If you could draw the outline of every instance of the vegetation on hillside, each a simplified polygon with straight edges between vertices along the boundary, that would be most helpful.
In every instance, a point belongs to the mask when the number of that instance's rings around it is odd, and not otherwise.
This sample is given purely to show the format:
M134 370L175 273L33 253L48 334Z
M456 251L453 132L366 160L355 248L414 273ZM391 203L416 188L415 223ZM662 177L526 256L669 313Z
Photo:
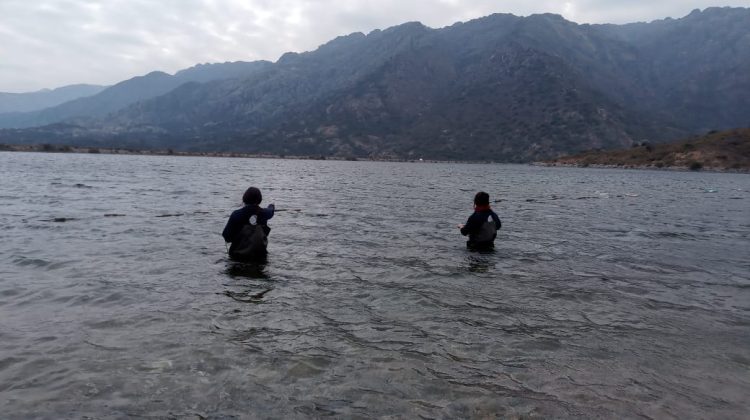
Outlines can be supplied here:
M578 166L582 167L597 166L635 168L661 168L699 170L740 171L745 172L750 170L750 128L725 131L713 131L704 136L690 138L676 143L655 145L647 143L639 143L629 149L610 151L591 151L547 161L541 164L556 166Z

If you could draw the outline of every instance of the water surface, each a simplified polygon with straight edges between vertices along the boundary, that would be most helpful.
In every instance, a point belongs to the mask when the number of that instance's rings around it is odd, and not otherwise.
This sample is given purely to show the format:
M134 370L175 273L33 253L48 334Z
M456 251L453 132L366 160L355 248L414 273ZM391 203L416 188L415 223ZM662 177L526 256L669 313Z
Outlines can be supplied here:
M530 167L526 166L266 160L137 156L0 153L0 411L9 418L236 417L307 418L311 417L482 418L491 417L746 418L750 407L750 178L746 175ZM266 200L286 210L272 219L268 263L261 265L236 264L227 260L220 230L250 184L261 186ZM469 254L455 226L469 216L474 192L488 190L503 223L495 254Z

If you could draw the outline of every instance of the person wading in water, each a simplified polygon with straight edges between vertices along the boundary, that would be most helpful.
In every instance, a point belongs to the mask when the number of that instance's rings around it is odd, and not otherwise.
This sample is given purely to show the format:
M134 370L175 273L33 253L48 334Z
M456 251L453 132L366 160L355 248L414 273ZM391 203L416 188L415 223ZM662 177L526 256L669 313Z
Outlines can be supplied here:
M485 192L479 192L475 195L474 202L474 212L468 219L466 223L458 226L462 235L468 236L467 246L470 250L487 251L494 249L494 241L497 235L497 231L501 228L501 221L495 212L490 208L489 199L489 195Z
M274 204L269 204L268 208L261 208L262 196L261 191L255 187L250 187L245 192L242 199L245 206L234 211L231 215L222 233L224 240L231 245L228 250L229 256L233 259L243 261L264 258L267 254L267 238L271 229L266 223L273 217L275 209Z

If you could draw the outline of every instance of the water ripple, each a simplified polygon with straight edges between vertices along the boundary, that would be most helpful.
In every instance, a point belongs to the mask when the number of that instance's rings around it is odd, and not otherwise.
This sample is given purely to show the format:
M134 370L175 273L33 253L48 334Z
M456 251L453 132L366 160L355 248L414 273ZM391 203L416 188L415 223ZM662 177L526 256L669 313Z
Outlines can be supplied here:
M11 418L121 417L394 418L595 418L744 418L749 410L750 280L746 175L542 168L508 165L463 165L0 153L0 353L0 410ZM272 221L269 260L255 265L228 262L219 232L249 183L257 183L280 210ZM470 254L454 226L468 216L474 191L489 190L504 224L494 253Z

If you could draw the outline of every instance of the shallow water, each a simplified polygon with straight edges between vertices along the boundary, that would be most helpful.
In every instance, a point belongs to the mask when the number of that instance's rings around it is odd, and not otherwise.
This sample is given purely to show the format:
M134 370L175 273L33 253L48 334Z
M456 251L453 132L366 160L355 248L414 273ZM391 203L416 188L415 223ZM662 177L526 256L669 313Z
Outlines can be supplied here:
M128 416L234 418L384 417L411 418L561 417L746 418L750 405L750 179L747 175L550 168L524 166L308 161L97 155L0 153L0 410L5 418L119 418ZM284 209L271 220L270 257L264 266L228 262L219 232L249 184L261 186L266 200ZM503 223L494 254L469 254L455 226L470 214L473 195L480 188L490 193Z

